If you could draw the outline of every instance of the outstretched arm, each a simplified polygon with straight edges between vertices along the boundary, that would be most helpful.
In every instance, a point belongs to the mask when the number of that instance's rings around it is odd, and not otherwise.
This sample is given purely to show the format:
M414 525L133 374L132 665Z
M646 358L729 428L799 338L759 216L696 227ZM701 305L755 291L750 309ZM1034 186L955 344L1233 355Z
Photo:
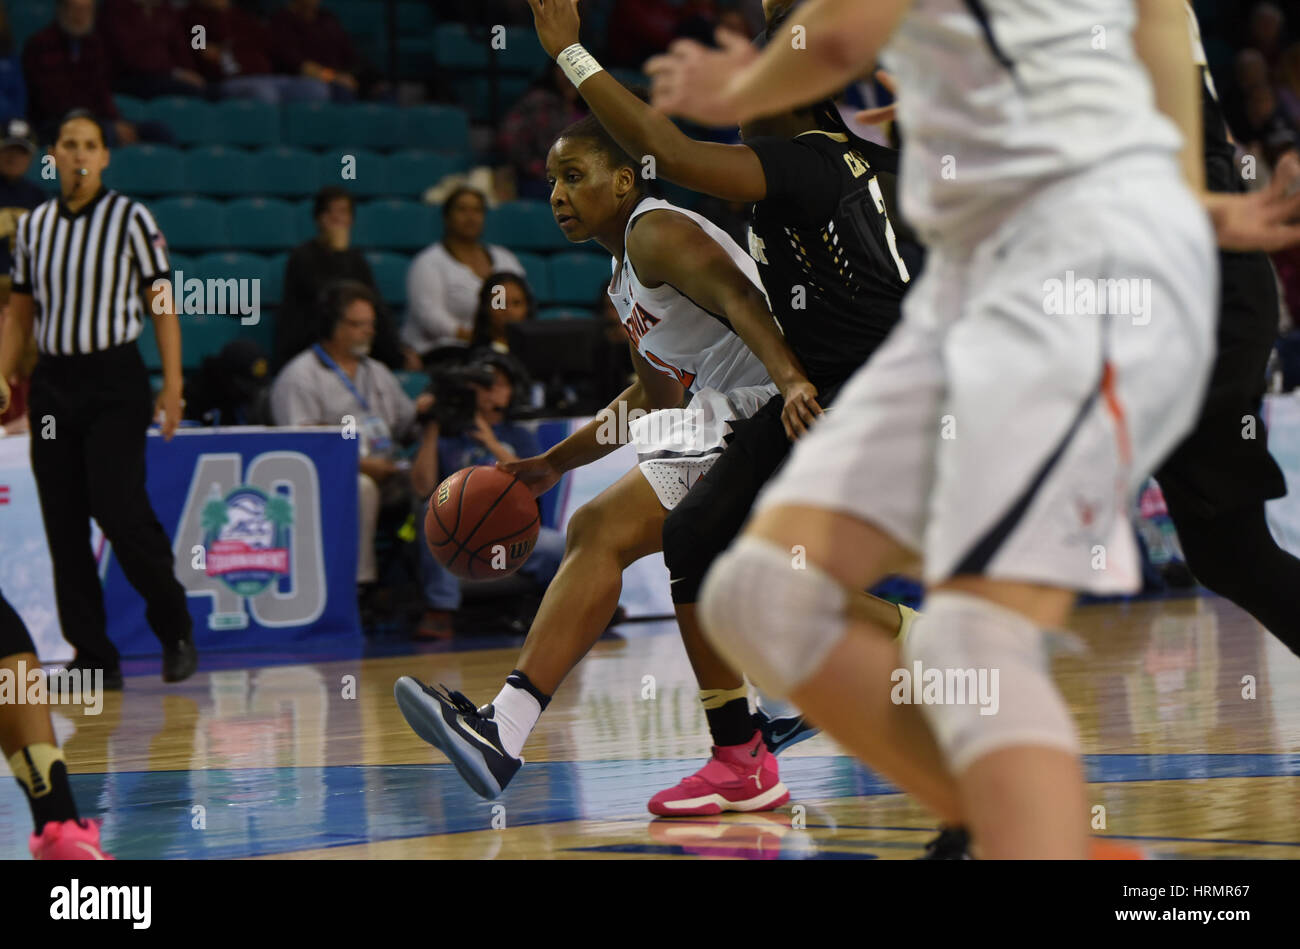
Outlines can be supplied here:
M654 174L690 189L730 201L755 202L765 197L766 189L762 166L752 150L743 145L729 145L698 141L686 135L662 113L651 108L619 83L609 72L601 71L584 79L577 89L595 116L629 155L639 160L652 155L655 162ZM580 40L577 0L528 0L541 46L552 59Z
M771 42L760 54L734 34L718 31L719 50L713 51L692 40L677 40L666 54L652 58L645 69L654 78L653 105L670 115L677 115L709 125L725 125L785 111L836 93L863 72L873 61L911 5L911 0L810 0L798 9L798 25L804 27L805 43Z

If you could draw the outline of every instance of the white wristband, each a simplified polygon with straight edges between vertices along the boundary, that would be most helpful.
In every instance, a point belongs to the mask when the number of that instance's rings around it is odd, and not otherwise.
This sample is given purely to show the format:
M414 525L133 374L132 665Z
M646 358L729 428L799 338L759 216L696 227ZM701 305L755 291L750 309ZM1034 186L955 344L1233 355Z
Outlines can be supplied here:
M560 52L556 60L568 78L577 89L586 78L604 70L585 49L580 43L575 43Z

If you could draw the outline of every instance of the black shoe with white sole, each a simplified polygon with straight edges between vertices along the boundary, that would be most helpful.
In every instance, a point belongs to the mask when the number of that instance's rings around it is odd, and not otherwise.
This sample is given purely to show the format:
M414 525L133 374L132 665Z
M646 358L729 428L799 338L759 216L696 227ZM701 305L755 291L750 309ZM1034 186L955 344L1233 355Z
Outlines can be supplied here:
M926 844L925 853L916 859L927 860L966 860L973 859L970 850L970 838L967 829L957 826L945 826L940 828L938 835Z
M444 688L443 692L425 685L412 677L404 676L395 683L394 694L402 714L417 735L443 752L455 766L459 773L476 793L488 800L498 797L523 763L523 759L506 753L501 743L491 703L478 710L462 693Z

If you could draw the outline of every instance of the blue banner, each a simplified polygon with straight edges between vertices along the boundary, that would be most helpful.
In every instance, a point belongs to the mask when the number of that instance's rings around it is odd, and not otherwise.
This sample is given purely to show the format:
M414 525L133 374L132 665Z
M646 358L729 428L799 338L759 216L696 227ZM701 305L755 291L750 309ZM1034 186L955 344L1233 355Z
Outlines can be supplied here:
M258 649L313 639L361 639L356 593L358 531L357 440L342 438L337 430L212 429L179 433L170 444L153 435L147 441L147 489L155 511L173 543L176 576L186 588L199 652L208 649ZM127 581L108 544L101 562L109 635L123 655L156 654L160 647L144 618L144 602Z

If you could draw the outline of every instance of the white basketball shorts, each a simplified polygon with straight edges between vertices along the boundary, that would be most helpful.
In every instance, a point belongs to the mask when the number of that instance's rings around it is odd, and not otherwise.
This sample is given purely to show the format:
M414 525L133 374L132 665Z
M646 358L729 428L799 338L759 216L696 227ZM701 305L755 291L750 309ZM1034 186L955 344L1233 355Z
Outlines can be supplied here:
M923 276L905 299L903 319L886 342L855 376L756 503L759 509L791 504L839 511L877 526L923 557L925 582L932 586L955 575L981 575L1100 593L1133 591L1140 585L1139 557L1128 516L1130 494L1190 429L1198 415L1211 363L1217 295L1217 260L1209 221L1167 161L1143 160L1050 185L977 245L932 248Z
M659 410L628 423L629 437L636 447L639 467L665 508L671 511L693 486L712 466L725 449L731 420L749 418L772 397L780 397L776 385L743 387L724 393L708 388L700 389L684 409Z

